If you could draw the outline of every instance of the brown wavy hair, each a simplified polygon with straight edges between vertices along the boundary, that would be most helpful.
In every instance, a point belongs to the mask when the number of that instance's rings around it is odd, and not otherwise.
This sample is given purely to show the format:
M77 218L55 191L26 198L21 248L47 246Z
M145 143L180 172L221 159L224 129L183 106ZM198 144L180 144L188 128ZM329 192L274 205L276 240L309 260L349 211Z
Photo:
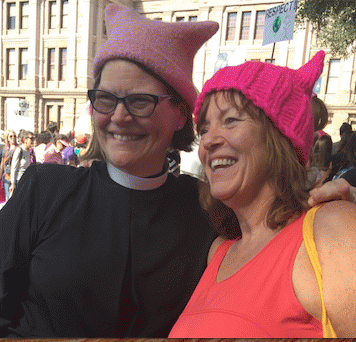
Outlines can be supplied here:
M245 110L251 118L260 122L264 129L264 139L268 156L268 168L269 172L268 177L270 183L275 192L275 198L270 207L266 219L268 227L274 230L283 228L290 222L298 217L309 208L307 202L309 196L306 187L307 173L306 169L299 159L290 141L275 127L273 123L265 114L263 110L257 107L241 93L233 90L222 91L225 99L235 108L239 110ZM234 239L241 235L239 224L235 214L232 209L226 206L223 202L212 197L209 184L207 180L199 183L200 201L203 208L207 211L210 221L218 233L225 236L230 239ZM216 100L216 91L207 96L199 116L197 124L198 133L204 120L210 101ZM242 97L242 108L237 104L235 98L236 92Z

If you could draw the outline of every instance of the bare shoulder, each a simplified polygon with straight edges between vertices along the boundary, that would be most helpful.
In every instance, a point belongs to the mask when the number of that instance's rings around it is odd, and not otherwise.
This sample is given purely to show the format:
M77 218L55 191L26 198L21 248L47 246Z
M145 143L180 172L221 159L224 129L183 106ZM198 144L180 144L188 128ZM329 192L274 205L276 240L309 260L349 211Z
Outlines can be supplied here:
M314 232L315 242L318 250L320 250L320 260L322 264L328 265L332 260L331 256L335 259L343 258L347 255L356 255L354 251L356 247L356 204L346 201L335 201L324 204L316 213L314 223Z
M320 208L315 215L314 228L315 241L319 256L322 270L325 306L338 337L350 337L356 335L356 327L354 323L356 320L356 256L355 252L356 248L356 205L346 201L336 201L327 203Z
M356 236L356 204L346 201L339 200L326 203L318 210L315 216L314 227L316 235L332 234L333 238L341 237L348 233Z
M216 251L223 242L227 240L228 239L224 236L220 235L214 240L210 248L208 256L208 264L209 264L212 258Z

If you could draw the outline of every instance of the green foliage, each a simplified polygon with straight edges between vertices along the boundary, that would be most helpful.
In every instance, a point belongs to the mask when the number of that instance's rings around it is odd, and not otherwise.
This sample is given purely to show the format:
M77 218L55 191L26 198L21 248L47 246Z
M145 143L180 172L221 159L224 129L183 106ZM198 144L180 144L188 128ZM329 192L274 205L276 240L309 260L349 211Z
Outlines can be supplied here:
M299 0L298 2L297 23L301 24L306 21L311 22L316 32L319 43L323 46L329 47L333 53L341 56L346 57L352 53L356 52L356 0Z

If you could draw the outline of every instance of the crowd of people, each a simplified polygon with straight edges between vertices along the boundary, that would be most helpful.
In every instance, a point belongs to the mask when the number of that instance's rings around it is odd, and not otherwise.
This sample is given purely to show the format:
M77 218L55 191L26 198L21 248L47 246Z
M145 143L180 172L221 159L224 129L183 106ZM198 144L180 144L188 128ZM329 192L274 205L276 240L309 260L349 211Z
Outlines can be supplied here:
M74 167L57 164L58 160L72 161L62 154L69 143L63 136L53 134L50 147L40 148L43 163L34 163L26 168L7 203L0 212L0 336L9 338L164 337L187 338L199 337L222 338L353 337L356 333L356 263L354 249L356 242L356 190L345 179L339 178L315 188L310 173L312 166L317 172L322 164L311 152L317 112L312 109L312 89L323 68L324 51L317 53L311 61L297 70L261 62L247 62L239 66L222 68L207 82L198 98L192 79L193 60L196 53L216 32L219 26L216 22L162 22L148 19L127 8L109 4L106 9L105 21L108 38L96 54L93 67L94 86L89 91L93 135L83 157L91 167ZM174 164L168 162L167 156L179 163L175 150L190 152L195 141L199 141L198 152L204 171L199 180L186 174L177 176ZM28 132L22 136L22 149L26 151L26 163L30 165L31 155L26 149L32 144L33 134ZM51 155L52 163L46 163L46 149ZM193 118L193 111L198 134L197 139Z
M331 137L324 132L321 134L316 132L311 150L309 167L311 178L310 188L317 187L328 181L340 178L346 179L351 186L356 186L356 132L352 131L352 126L348 123L343 123L340 127L340 135L341 139L337 142L333 142Z
M76 167L81 166L80 159L85 153L90 138L90 134L75 134L71 132L66 135L59 133L57 123L51 121L47 126L47 130L37 134L20 128L18 136L15 131L10 129L2 135L0 172L1 176L1 180L2 206L8 200L27 168L32 164L52 163L53 164L69 165ZM87 162L82 164L87 166Z

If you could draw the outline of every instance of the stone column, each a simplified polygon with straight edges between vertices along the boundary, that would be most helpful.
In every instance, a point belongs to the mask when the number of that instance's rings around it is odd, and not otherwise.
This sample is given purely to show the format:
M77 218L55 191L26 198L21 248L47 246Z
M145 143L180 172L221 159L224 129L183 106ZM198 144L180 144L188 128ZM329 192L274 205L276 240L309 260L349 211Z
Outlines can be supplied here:
M68 5L69 7L68 28L69 36L68 34L67 53L67 66L66 85L71 89L75 89L77 86L77 74L76 65L77 55L76 42L77 38L76 38L78 31L77 32L78 22L78 0L74 1L69 1Z
M91 6L95 5L92 1L88 0L80 0L80 5L78 8L78 36L76 50L77 48L77 88L87 88L88 83L92 81L91 71L92 69L92 64L91 57L89 53L89 45L93 35L92 34L91 26L92 26L91 10Z

